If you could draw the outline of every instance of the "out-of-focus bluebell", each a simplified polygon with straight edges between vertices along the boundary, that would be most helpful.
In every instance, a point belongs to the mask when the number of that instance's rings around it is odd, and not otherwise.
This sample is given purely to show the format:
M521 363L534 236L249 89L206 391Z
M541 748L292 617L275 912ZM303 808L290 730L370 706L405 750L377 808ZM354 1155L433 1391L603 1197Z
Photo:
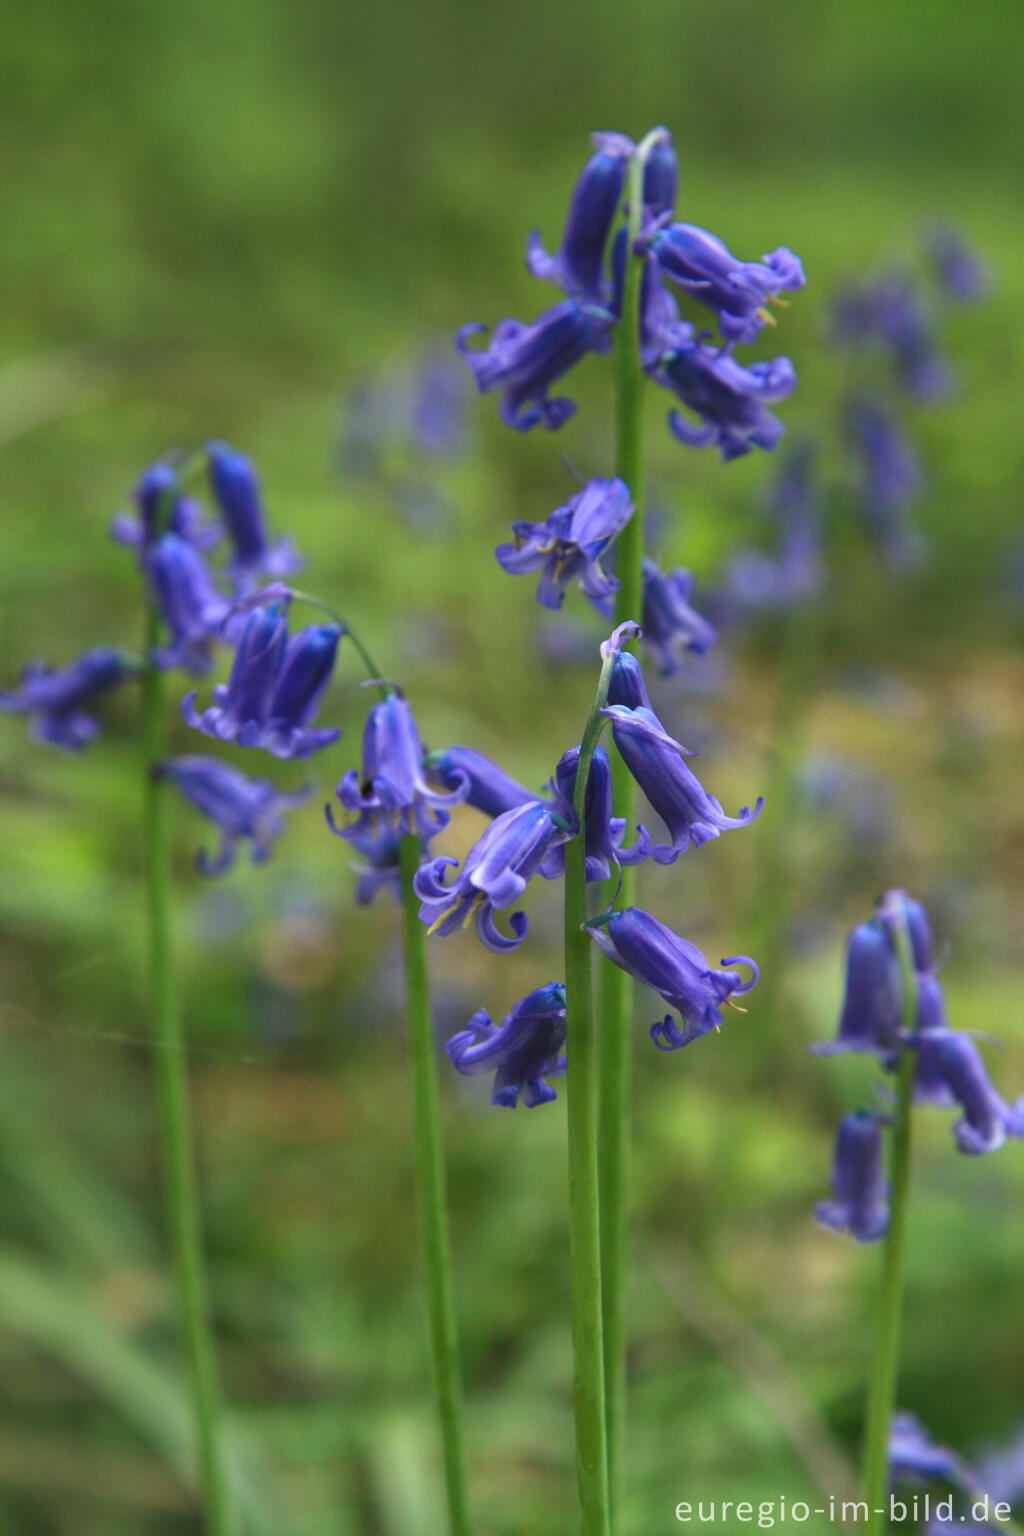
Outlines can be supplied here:
M844 409L845 434L857 460L859 496L872 527L887 557L899 568L906 569L920 563L924 550L923 536L907 521L906 512L924 488L924 475L920 460L908 437L890 411L877 399L861 394L849 398Z
M183 494L178 487L179 472L172 462L157 461L142 473L133 493L137 514L119 513L112 519L110 531L115 542L138 549L144 555L152 543L164 532L172 533L201 549L211 549L219 540L222 531L215 522L204 522L201 506L194 499Z
M268 537L259 476L253 463L247 456L225 443L212 441L208 446L208 466L211 488L232 544L231 573L241 585L249 585L262 576L283 576L300 568L303 562L289 539L283 538L272 544Z
M182 702L182 714L187 724L218 740L262 749L282 758L304 758L339 739L339 729L311 727L331 676L342 631L337 624L310 626L289 638L285 603L275 603L252 610L240 637L228 684L214 687L212 704L200 714L195 707L195 691L189 693Z
M992 289L992 274L985 260L967 245L960 233L950 224L944 221L937 221L925 233L925 246L927 257L946 297L960 303L972 302L986 296Z
M407 701L396 691L372 707L365 723L362 747L362 770L348 769L335 791L345 811L360 818L366 815L400 835L418 835L426 843L449 824L449 809L467 798L470 786L469 776L452 764L453 788L439 792L429 781L424 749L415 717ZM328 822L342 837L352 833L334 826L332 811L327 807Z
M975 1460L976 1481L994 1501L1017 1505L1024 1497L1024 1428L1020 1428L1008 1443L988 1450Z
M550 609L561 607L569 582L576 579L585 595L604 613L620 583L601 568L600 557L628 521L634 509L630 490L621 479L594 478L566 504L556 509L544 522L517 521L513 525L514 543L500 545L494 552L503 569L512 574L541 573L537 591L538 602Z
M854 928L849 939L846 960L846 980L837 1039L810 1047L815 1054L834 1054L848 1052L873 1052L887 1057L898 1048L903 1011L903 988L898 955L891 934L885 924L876 916Z
M972 1155L980 1155L999 1149L1008 1137L1024 1137L1024 1097L1011 1106L999 1095L990 1080L977 1047L968 1035L947 1030L932 1030L917 1037L918 1057L926 1072L943 1080L964 1113L953 1129L959 1151Z
M527 249L527 267L533 276L553 282L569 295L601 307L607 307L609 296L604 260L610 232L624 188L629 161L635 149L632 141L621 134L604 132L591 135L595 151L585 165L574 190L559 251L553 256L548 254L536 230L530 234Z
M745 981L737 971L713 969L696 946L641 909L629 907L597 919L587 925L595 944L617 965L657 993L680 1014L682 1029L671 1013L651 1027L651 1038L661 1050L675 1050L722 1026L722 1005L734 1006L731 999L749 992L758 980L758 966L746 955L722 960L723 967L741 964L752 969L752 979Z
M235 862L238 841L249 840L253 863L263 862L270 856L274 840L284 831L283 811L306 802L311 792L309 785L295 793L281 793L271 781L252 778L231 766L211 757L192 755L169 759L156 770L159 776L169 778L187 799L219 827L222 837L221 849L213 859L204 849L197 854L196 865L201 873L211 876L222 874Z
M466 443L466 418L468 382L458 361L447 351L433 349L422 358L412 376L409 416L410 435L413 447L426 456L437 459L455 459L464 451Z
M484 1009L475 1013L463 1030L448 1039L446 1051L458 1071L466 1075L495 1071L491 1102L494 1106L515 1108L520 1099L529 1109L556 1099L557 1093L545 1079L565 1074L566 996L564 985L553 981L522 998L497 1026Z
M838 1232L847 1232L859 1242L877 1241L885 1235L889 1220L888 1190L883 1167L882 1122L876 1114L858 1110L841 1120L837 1135L832 1180L833 1199L817 1205L815 1215L819 1223Z
M218 588L202 554L193 544L173 533L166 533L152 543L145 557L146 574L160 612L171 634L171 643L154 649L151 659L161 668L183 667L199 676L205 675L212 665L214 644L227 642L235 637L237 626L224 628L231 607L230 602Z
M333 820L328 806L328 824L333 832L345 840L361 860L351 866L357 874L356 899L360 905L370 904L380 889L387 889L396 901L401 901L401 835L380 816L369 812L362 812L350 826L339 828ZM421 843L421 851L425 853L425 845Z
M0 692L0 709L30 715L33 738L71 752L81 751L100 733L100 723L89 711L97 701L122 683L137 670L123 654L110 648L98 647L87 652L75 662L58 671L42 661L31 663L23 669L19 687L13 691Z
M450 885L445 884L446 869L458 866L458 860L446 856L422 865L415 876L414 888L421 901L420 918L431 932L446 936L474 922L482 943L497 954L515 949L528 932L529 920L524 912L514 912L510 918L511 938L499 932L493 914L519 900L531 878L539 871L550 879L559 873L550 856L570 834L554 818L551 808L537 799L498 815L467 855L462 871Z
M840 756L827 753L815 753L801 764L798 774L799 790L807 803L815 812L833 812L840 820L850 838L864 846L885 844L894 831L894 815L890 788L884 778Z
M845 289L836 300L832 312L832 334L834 339L851 347L882 346L890 355L898 384L915 397L924 401L946 398L956 385L955 371L939 352L934 316L930 313L925 294L908 273L892 271Z
M750 452L754 446L771 451L785 431L782 423L767 407L787 399L796 386L796 375L789 358L779 357L745 367L730 354L713 347L694 336L692 327L678 324L670 334L670 345L660 353L652 370L654 380L677 395L684 406L700 420L696 426L676 409L669 413L669 426L678 440L691 447L717 446L725 462Z
M602 712L611 721L615 745L634 779L668 829L670 842L651 846L650 855L659 864L671 864L685 851L719 837L723 831L747 826L759 816L764 804L762 796L752 809L744 807L736 818L726 815L719 801L705 789L684 761L688 751L672 738L652 710L642 706L631 709L619 704L607 706Z
M541 423L549 430L559 429L576 411L576 404L567 397L550 398L548 390L590 351L603 352L611 347L610 329L615 317L604 309L569 298L528 324L509 318L499 322L486 349L474 351L468 347L468 338L488 328L476 322L460 328L456 345L470 367L479 393L502 392L499 414L506 425L524 432Z
M691 573L681 568L665 573L651 558L645 557L643 564L643 641L653 652L661 674L668 677L680 669L683 654L703 655L714 645L718 637L713 625L691 605L695 584ZM614 610L612 593L598 600L591 599L604 617L611 618Z
M889 1466L891 1482L908 1481L927 1483L937 1481L960 1483L964 1469L962 1461L950 1448L935 1444L919 1419L911 1412L901 1411L894 1414L891 1421L889 1440Z
M692 224L676 223L659 226L643 242L654 255L662 271L684 291L715 311L721 331L727 343L752 344L771 317L765 306L782 292L799 290L807 283L800 259L787 247L780 247L757 262L743 262L736 259L721 240L710 232Z
M485 754L472 748L452 746L445 750L429 754L425 760L428 777L437 781L448 790L464 788L466 802L492 819L515 807L537 799L538 795L516 780Z

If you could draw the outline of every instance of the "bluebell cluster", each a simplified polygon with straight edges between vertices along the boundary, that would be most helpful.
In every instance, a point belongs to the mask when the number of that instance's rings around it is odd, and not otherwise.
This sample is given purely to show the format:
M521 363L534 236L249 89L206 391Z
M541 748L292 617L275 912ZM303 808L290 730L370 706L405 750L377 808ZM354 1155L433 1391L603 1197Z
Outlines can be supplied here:
M862 1053L875 1058L886 1073L896 1072L908 1051L915 1057L914 1104L960 1111L952 1131L959 1151L977 1156L999 1149L1009 1137L1024 1137L1024 1097L1010 1106L993 1086L974 1038L949 1026L944 992L936 970L931 926L924 906L900 890L890 890L881 897L872 916L853 930L847 948L845 990L836 1039L811 1047L818 1054ZM833 1178L833 1199L817 1207L818 1220L863 1242L883 1237L888 1226L887 1193L883 1164L883 1139L888 1116L873 1110L860 1110L845 1118L838 1133ZM897 928L905 923L913 961L914 1028L907 1030L903 974L897 946Z

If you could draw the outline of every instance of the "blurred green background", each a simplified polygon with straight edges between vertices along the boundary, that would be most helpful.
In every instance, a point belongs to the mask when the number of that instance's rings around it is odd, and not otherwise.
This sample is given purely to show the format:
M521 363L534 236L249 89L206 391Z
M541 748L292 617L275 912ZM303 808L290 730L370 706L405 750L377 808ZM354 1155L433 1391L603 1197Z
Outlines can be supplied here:
M937 212L954 220L995 269L994 296L949 318L943 340L962 377L955 400L909 413L930 481L917 515L932 557L914 579L884 569L838 492L828 508L833 555L826 597L795 627L767 622L731 642L723 687L703 693L676 679L655 700L728 809L770 796L758 825L642 877L641 898L713 956L751 951L767 968L748 1015L691 1051L660 1057L646 1038L654 999L638 1014L628 1536L670 1532L679 1499L807 1497L840 1485L856 1452L876 1253L818 1232L809 1211L826 1189L834 1124L870 1087L863 1064L813 1061L804 1048L835 1028L844 934L885 884L904 883L931 906L955 1024L1003 1037L991 1068L1008 1095L1024 1087L1021 745L1021 404L1024 397L1024 32L1016 3L721 4L381 5L46 0L9 14L0 45L6 160L0 222L0 643L4 686L27 658L137 641L133 563L105 534L141 468L168 447L228 437L261 465L271 515L311 556L305 583L347 613L410 696L429 744L465 741L539 785L579 728L594 687L591 665L556 665L542 649L530 583L504 578L489 554L513 517L541 518L572 490L562 452L587 474L611 470L610 371L594 359L579 374L580 415L558 436L509 434L490 399L470 402L467 453L435 464L388 443L384 477L357 476L340 451L345 401L367 376L386 389L466 320L535 315L551 298L524 274L522 242L535 225L554 246L590 129L672 127L681 158L681 212L750 257L785 242L801 253L810 279L769 340L794 358L802 385L782 413L789 425L829 434L843 370L824 340L824 309L842 275L913 254L923 224ZM312 764L319 791L266 866L204 885L190 868L205 827L180 808L180 950L216 1315L254 1532L275 1536L435 1536L442 1526L418 1291L396 913L355 907L346 849L326 836L317 806L356 755L367 698L348 654L323 716L346 726L342 744ZM21 1536L196 1532L163 1240L141 968L134 697L110 708L108 733L77 762L29 744L18 718L0 718L0 1031L0 1526ZM572 1485L563 1103L535 1114L488 1111L483 1081L467 1086L441 1065L478 1536L555 1536L571 1527ZM1012 1434L1024 1413L1022 1150L974 1162L954 1153L946 1115L920 1121L902 1400L965 1452ZM653 397L648 421L662 553L712 582L737 544L768 537L759 501L772 464L760 453L729 466L671 443ZM515 960L490 956L467 934L432 949L441 1033L484 1005L494 1014L559 970L557 891L531 892L532 935ZM807 764L845 764L831 805L806 792ZM481 827L470 811L455 816L445 849L461 853ZM579 620L593 649L601 629L571 595L563 635Z

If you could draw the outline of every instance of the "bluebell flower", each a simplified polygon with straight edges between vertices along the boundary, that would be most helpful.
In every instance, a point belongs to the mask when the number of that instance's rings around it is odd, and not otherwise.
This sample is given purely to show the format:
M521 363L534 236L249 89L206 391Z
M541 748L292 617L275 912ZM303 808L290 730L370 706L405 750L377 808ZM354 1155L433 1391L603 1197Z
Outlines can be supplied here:
M429 783L424 749L414 715L406 700L397 691L372 707L365 723L362 746L362 771L348 770L335 790L346 812L361 817L366 813L401 836L416 834L427 841L448 825L450 808L466 799L470 785L469 774L452 765L453 788L443 793ZM335 832L331 809L327 810L328 820Z
M728 343L752 343L771 318L764 306L783 291L795 291L805 286L806 280L800 259L787 247L780 247L757 262L739 262L717 236L693 224L676 223L658 228L645 242L664 273L685 291L716 312L721 333Z
M443 751L428 755L425 761L429 778L438 780L446 789L452 790L461 787L465 789L465 803L479 810L492 819L508 810L538 798L537 794L516 780L485 754L472 748L453 746Z
M372 812L364 812L349 826L340 828L335 824L327 807L329 828L345 840L362 861L352 866L358 876L355 899L361 905L370 904L380 889L387 889L396 901L401 901L401 836L394 826Z
M933 225L926 235L926 251L933 269L946 297L958 302L971 302L984 296L992 286L991 273L982 258L968 247L957 230L947 223L941 222Z
M554 981L521 998L498 1026L484 1009L475 1013L464 1029L447 1040L446 1051L458 1071L466 1076L495 1071L491 1102L494 1106L515 1108L520 1099L529 1109L556 1099L557 1093L544 1079L565 1074L566 1006L565 986Z
M717 445L725 462L750 452L754 446L771 451L783 434L784 426L766 407L786 399L796 386L796 375L789 358L781 357L743 367L731 354L716 349L693 336L692 327L679 325L671 335L671 344L657 359L652 369L655 380L678 395L683 404L700 419L701 426L692 425L678 410L669 413L670 428L679 441L696 448Z
M512 574L542 573L537 591L538 602L552 610L561 607L570 580L578 581L585 595L603 611L603 605L611 600L620 583L601 569L600 557L628 521L633 511L633 500L624 480L594 478L576 495L550 515L545 522L518 521L512 525L515 543L501 545L494 552L503 569Z
M468 385L463 369L447 350L429 354L422 360L414 378L409 411L409 425L414 446L421 452L435 458L454 459L463 451L466 438L466 412Z
M890 1476L893 1482L908 1481L927 1483L937 1481L960 1483L963 1478L964 1466L961 1460L950 1448L935 1444L918 1418L910 1412L902 1411L894 1414L891 1421L889 1439L889 1462Z
M527 267L533 276L553 282L569 295L604 308L608 302L607 281L604 276L604 258L610 232L618 208L634 146L631 140L617 133L596 133L591 136L596 151L587 162L577 182L571 202L559 251L554 257L547 253L536 230L530 234L527 249Z
M587 881L600 881L610 879L613 866L639 864L649 855L651 845L644 827L638 827L638 841L631 850L622 847L627 826L626 819L614 816L611 768L606 752L600 745L595 747L587 782L585 806L585 864ZM563 819L574 835L578 832L578 822L574 806L579 747L565 751L557 766L552 784L555 812Z
M745 826L757 818L763 807L763 796L752 809L744 807L736 818L727 816L718 800L705 790L684 760L687 750L674 740L651 709L642 706L632 709L619 705L609 705L601 712L611 720L615 745L634 778L669 831L670 843L651 846L650 854L659 864L671 864L691 846L697 847L720 836L723 831Z
M848 1231L859 1243L880 1240L887 1232L889 1220L888 1189L883 1166L882 1120L876 1115L862 1110L846 1116L840 1123L836 1143L832 1181L833 1199L818 1205L815 1214L818 1222L838 1232Z
M1024 1433L1019 1429L1009 1442L997 1447L990 1448L976 1463L976 1483L997 1502L1006 1502L1015 1506L1024 1496Z
M864 507L885 551L895 564L906 567L917 562L921 555L921 537L907 522L903 514L920 494L924 484L923 471L915 449L895 418L878 400L860 394L848 401L845 410L845 432L859 462L859 490Z
M678 163L671 132L662 126L657 132L657 138L650 138L644 162L643 187L643 200L645 211L654 217L670 214L674 207L677 192L678 174Z
M1010 1107L992 1085L977 1047L968 1035L944 1030L934 1030L917 1036L918 1059L925 1071L944 1080L952 1096L964 1113L953 1129L959 1151L967 1154L980 1155L996 1150L1003 1145L1008 1135L1017 1138L1024 1136L1024 1097Z
M915 972L929 971L934 961L934 941L929 917L923 905L902 889L894 888L884 892L875 905L879 919L894 936L898 926L906 922Z
M837 1040L810 1047L817 1055L867 1051L887 1056L898 1048L903 1009L901 972L898 956L889 931L877 916L857 926L851 933L847 951L845 988Z
M603 309L568 298L529 324L506 318L496 327L488 348L473 352L467 346L468 337L488 328L478 322L461 327L456 344L471 369L479 393L503 391L499 414L506 425L524 432L541 423L550 431L559 428L576 412L576 404L568 397L549 398L548 389L590 351L606 352L611 344L609 332L615 316Z
M197 675L204 675L212 664L214 643L234 637L223 630L231 607L228 599L220 592L202 555L194 545L174 533L166 533L153 542L145 559L145 570L161 614L171 633L173 643L154 649L151 659L161 668L185 667Z
M110 531L115 542L138 549L144 554L152 543L164 532L170 532L202 549L212 548L219 541L220 529L214 523L204 523L201 508L195 500L179 492L178 485L178 470L170 463L159 460L142 473L133 493L138 515L119 513L112 519Z
M609 683L608 706L621 706L627 709L652 709L646 686L641 663L631 652L620 651L612 671Z
M832 333L836 339L851 345L880 344L886 349L894 365L898 382L912 394L923 400L940 398L949 394L955 383L955 373L939 353L932 319L925 306L924 297L907 273L893 271L842 292L833 308Z
M458 866L458 860L446 856L422 865L414 878L414 889L421 902L420 919L434 932L447 936L474 921L478 936L489 949L499 953L516 949L530 927L525 912L515 912L510 916L511 938L501 933L495 922L494 912L508 907L522 896L531 877L539 871L552 878L557 871L550 862L551 852L570 835L555 820L551 809L538 800L514 808L497 817L467 854L461 874L448 886L445 882L446 869Z
M200 714L195 707L195 693L190 691L181 704L185 722L207 735L245 747L262 748L281 758L305 758L340 738L337 728L313 728L310 724L328 685L342 631L337 624L307 627L289 639L286 614L282 603L253 609L241 635L228 684L214 687L213 704Z
M643 639L654 653L661 673L666 676L678 671L681 652L704 655L717 641L717 631L691 604L694 588L694 578L688 571L679 568L664 574L652 559L645 557L643 564Z
M248 457L225 443L213 442L208 445L208 465L211 487L233 546L232 573L243 585L261 575L282 576L300 568L303 562L287 537L271 544L268 538L259 477L254 465Z
M40 661L24 667L18 690L0 693L0 709L31 716L33 738L71 752L81 751L100 733L100 724L88 711L100 697L110 692L134 673L135 669L122 654L110 648L100 647L87 652L75 662L59 671Z
M197 855L196 864L201 873L211 876L222 874L234 863L238 841L250 840L252 862L263 862L270 856L273 842L284 830L283 811L307 801L311 791L309 785L294 793L281 793L271 781L252 778L215 758L196 755L169 759L156 770L159 776L168 778L206 816L216 823L222 834L221 848L213 859L204 849Z
M680 1015L681 1029L671 1013L651 1027L651 1038L661 1050L675 1050L722 1026L722 1005L735 1007L730 998L744 995L754 987L759 976L757 964L745 955L722 960L723 967L739 964L750 967L753 976L746 982L736 970L714 970L697 947L645 911L632 907L614 912L587 925L595 943L616 964L646 986L659 993Z

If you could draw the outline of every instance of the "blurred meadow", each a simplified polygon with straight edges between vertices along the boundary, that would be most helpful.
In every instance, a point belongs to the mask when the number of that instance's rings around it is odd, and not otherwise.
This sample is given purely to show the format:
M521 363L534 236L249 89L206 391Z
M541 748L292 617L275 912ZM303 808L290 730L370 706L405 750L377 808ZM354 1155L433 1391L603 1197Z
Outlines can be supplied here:
M654 701L729 811L766 794L762 819L650 879L650 905L712 956L751 952L763 968L747 1014L687 1052L661 1056L646 1037L659 1000L643 995L637 1020L627 1536L672 1532L678 1500L845 1493L856 1457L877 1253L818 1230L810 1213L827 1188L835 1121L871 1083L864 1063L807 1055L836 1025L845 934L885 885L906 885L933 913L953 1022L1003 1039L989 1065L1008 1098L1024 1090L1024 521L1024 93L1024 23L1012 0L723 4L380 5L45 0L9 13L0 46L6 163L0 219L0 687L36 655L63 662L91 645L140 643L134 564L106 535L141 469L168 448L227 438L259 463L271 517L310 557L303 583L349 616L413 703L429 746L470 743L537 786L577 736L592 698L601 625L574 589L556 618L492 559L513 518L541 519L576 488L562 455L586 475L612 471L610 371L590 358L578 376L579 415L559 434L513 435L465 384L463 443L430 454L389 425L387 403L466 321L533 316L550 300L522 267L530 228L554 246L591 129L673 128L681 164L680 212L748 255L790 244L809 276L761 350L792 356L801 383L780 416L825 443L827 582L816 601L724 630L719 652L659 684ZM417 1273L398 914L385 898L358 908L346 847L327 836L319 808L357 753L368 698L346 645L322 718L346 729L337 748L274 776L317 788L266 866L202 881L191 860L210 832L183 802L176 810L179 950L217 1328L251 1536L435 1536L442 1526ZM105 735L77 760L30 743L18 716L0 716L0 1528L22 1536L184 1536L199 1529L189 1485L186 1405L166 1269L142 970L135 693L113 701ZM561 1536L571 1528L572 1442L563 1099L535 1113L490 1110L485 1079L467 1083L440 1060L477 1536ZM1010 1438L1024 1421L1024 1148L977 1160L956 1156L946 1114L919 1117L901 1401L965 1454ZM850 364L827 339L827 309L843 280L916 255L933 218L949 219L992 268L992 293L944 318L941 343L959 375L952 398L906 412L928 479L912 517L928 544L919 570L892 569L863 529L841 456L835 418ZM771 545L763 500L775 466L762 452L728 465L674 443L649 390L650 482L662 556L713 589L738 547ZM531 935L516 959L492 957L467 933L430 947L441 1040L483 1005L495 1016L560 970L558 893L530 890ZM438 851L462 854L484 823L460 808Z

